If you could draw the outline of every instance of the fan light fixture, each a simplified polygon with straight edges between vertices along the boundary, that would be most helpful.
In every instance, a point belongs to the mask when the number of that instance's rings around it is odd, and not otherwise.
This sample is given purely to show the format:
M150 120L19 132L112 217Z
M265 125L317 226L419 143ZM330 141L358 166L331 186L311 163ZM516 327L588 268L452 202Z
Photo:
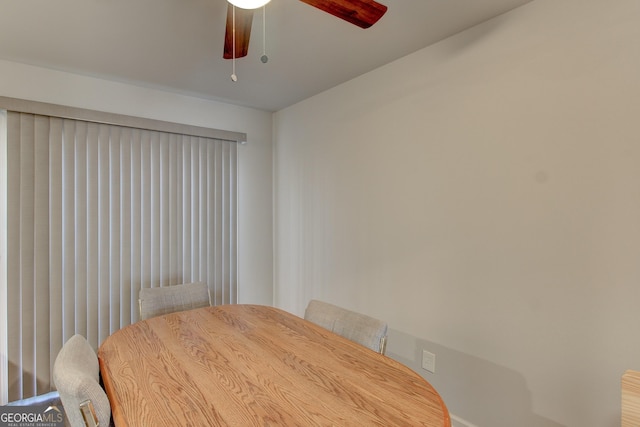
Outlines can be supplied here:
M256 9L261 7L267 4L271 0L228 0L231 4L237 7L244 9Z

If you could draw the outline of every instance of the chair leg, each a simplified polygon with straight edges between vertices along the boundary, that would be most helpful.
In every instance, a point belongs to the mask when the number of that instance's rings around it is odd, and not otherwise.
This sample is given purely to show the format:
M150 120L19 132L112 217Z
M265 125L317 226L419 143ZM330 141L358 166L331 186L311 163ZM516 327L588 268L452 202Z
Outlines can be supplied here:
M99 423L95 409L91 401L88 400L81 403L80 407L80 411L84 420L86 427L98 427Z

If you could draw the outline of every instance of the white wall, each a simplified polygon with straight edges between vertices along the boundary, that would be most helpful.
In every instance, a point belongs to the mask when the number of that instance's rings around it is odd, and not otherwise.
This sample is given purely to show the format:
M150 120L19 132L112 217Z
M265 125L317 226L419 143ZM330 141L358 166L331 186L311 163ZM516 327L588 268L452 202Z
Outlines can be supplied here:
M5 61L0 61L0 95L114 113L247 133L247 144L239 146L239 243L239 301L245 303L272 304L273 297L272 218L272 113L125 84Z
M537 0L527 5L275 114L275 305L301 315L309 298L319 298L388 320L390 327L389 354L421 372L440 391L453 414L480 427L619 426L620 376L626 368L640 369L640 104L640 3L636 0ZM436 353L436 375L419 369L422 348Z

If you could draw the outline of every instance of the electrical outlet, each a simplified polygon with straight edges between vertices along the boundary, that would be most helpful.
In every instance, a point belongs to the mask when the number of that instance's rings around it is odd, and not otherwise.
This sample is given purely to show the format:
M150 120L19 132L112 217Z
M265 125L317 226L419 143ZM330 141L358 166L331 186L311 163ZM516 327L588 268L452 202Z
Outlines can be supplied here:
M435 373L435 354L432 353L426 350L423 350L422 363L422 368L432 373Z

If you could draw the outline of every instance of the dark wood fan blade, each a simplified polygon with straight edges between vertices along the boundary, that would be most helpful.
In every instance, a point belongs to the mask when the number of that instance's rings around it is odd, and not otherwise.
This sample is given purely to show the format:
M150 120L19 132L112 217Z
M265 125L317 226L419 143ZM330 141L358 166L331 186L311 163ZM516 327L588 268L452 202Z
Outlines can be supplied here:
M369 28L374 24L384 15L387 10L387 6L380 4L373 0L299 0L324 11L332 15L347 21L362 28Z
M235 58L243 57L247 55L253 18L253 10L249 10L236 7L235 10ZM224 49L223 58L230 59L234 58L233 51L234 47L233 38L233 5L228 3Z

